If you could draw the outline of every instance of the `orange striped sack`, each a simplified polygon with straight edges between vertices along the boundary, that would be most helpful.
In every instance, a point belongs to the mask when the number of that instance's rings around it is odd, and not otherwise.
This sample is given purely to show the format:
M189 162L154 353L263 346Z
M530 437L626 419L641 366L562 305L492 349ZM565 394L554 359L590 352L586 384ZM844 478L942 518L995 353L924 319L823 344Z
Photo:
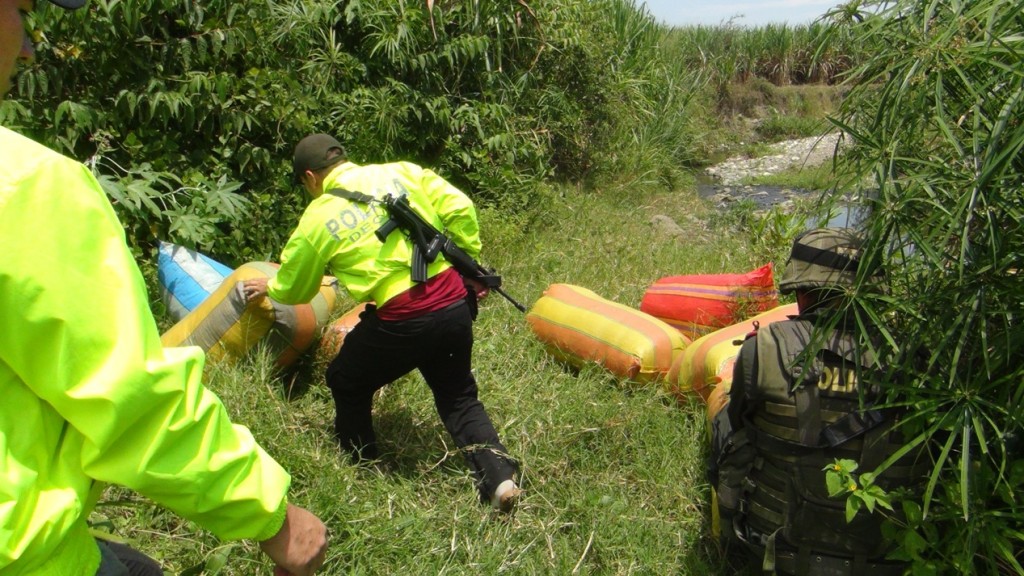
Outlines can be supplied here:
M326 276L320 290L310 303L298 305L285 305L266 298L247 304L242 289L241 281L253 278L272 278L280 265L267 262L250 262L241 266L228 276L219 287L196 308L160 337L165 347L198 346L205 351L210 361L235 361L245 356L258 342L265 341L278 367L289 366L316 341L319 329L325 326L337 301L337 279Z
M587 289L567 284L552 284L526 315L531 329L551 354L560 360L579 367L589 362L598 363L617 376L641 382L649 382L662 378L689 341L671 326L641 311L604 299Z
M331 362L340 350L348 333L358 324L360 315L366 308L367 303L360 303L348 311L325 328L320 340L317 351L317 359L321 362Z
M696 339L719 328L727 326L756 314L778 306L778 296L775 288L771 264L743 274L716 274L673 276L661 278L648 288L641 301L640 310L652 315L679 329L689 338Z
M710 404L709 397L713 389L724 389L717 400L724 402L724 398L721 394L727 394L731 385L733 368L745 335L754 329L755 321L762 327L779 320L785 320L789 316L797 314L797 304L787 304L762 313L747 320L722 328L695 340L674 362L667 375L665 385L682 400L698 397Z

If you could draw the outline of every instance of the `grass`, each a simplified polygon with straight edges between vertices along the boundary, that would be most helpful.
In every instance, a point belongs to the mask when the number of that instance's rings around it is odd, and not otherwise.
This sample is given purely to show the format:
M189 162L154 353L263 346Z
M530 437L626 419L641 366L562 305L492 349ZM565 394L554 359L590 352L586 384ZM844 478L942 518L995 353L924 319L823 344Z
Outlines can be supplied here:
M757 175L743 180L744 184L754 185L775 186L817 191L830 190L837 184L831 161L827 161L821 164L810 166L799 166L768 175Z
M757 133L766 140L774 141L814 136L823 133L825 125L821 120L799 116L791 116L774 112L760 122L756 129Z
M816 123L820 124L823 118L837 110L843 93L840 88L832 85L816 84L807 84L779 86L760 78L753 78L748 81L731 83L722 90L718 106L722 111L740 115L750 118L764 118L766 123L774 122L773 118L794 120L801 119L809 126ZM821 132L806 132L810 129L805 127L794 137L815 135Z
M708 535L708 487L705 480L705 421L701 406L682 406L655 385L638 386L620 381L596 365L573 370L552 360L532 334L523 315L494 294L485 301L476 328L475 368L483 399L507 447L521 462L525 500L513 518L500 517L478 502L470 475L436 415L428 392L418 373L406 376L383 390L374 406L383 459L379 468L353 467L331 443L332 401L322 382L322 368L309 361L287 377L275 374L265 353L235 365L209 366L208 383L223 399L237 421L250 427L260 442L293 473L292 501L318 513L330 527L331 546L323 574L727 574ZM689 191L652 194L610 189L599 195L552 187L537 211L517 222L502 221L494 214L482 214L487 259L503 273L508 292L529 305L553 282L582 285L611 300L637 307L647 286L663 275L750 270L754 265L739 238L705 229L708 209ZM105 528L161 560L171 574L269 574L269 563L252 542L222 543L201 529L125 490L111 489L94 517ZM657 214L670 217L687 231L682 237L661 236L649 222Z

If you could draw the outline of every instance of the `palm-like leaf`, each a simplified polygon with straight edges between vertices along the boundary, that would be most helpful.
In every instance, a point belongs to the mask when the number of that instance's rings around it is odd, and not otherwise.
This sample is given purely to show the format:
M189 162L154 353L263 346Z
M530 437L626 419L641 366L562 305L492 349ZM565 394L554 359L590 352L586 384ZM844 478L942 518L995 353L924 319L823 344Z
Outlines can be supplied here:
M933 470L922 499L924 517L907 529L925 531L930 523L945 539L918 560L940 559L939 565L956 567L964 573L1019 573L1024 504L1004 496L1012 491L1010 470L1024 466L1024 456L1014 444L1024 431L1020 406L1024 364L1020 342L1024 279L1020 272L1024 233L1020 217L1024 135L1024 44L1020 32L1024 23L1019 6L997 1L960 2L939 0L931 2L864 3L881 11L853 25L862 42L874 48L874 55L851 76L852 92L838 121L858 144L849 156L860 175L873 175L878 188L867 230L870 244L889 272L892 300L871 302L873 317L883 319L895 336L888 353L910 377L893 383L893 397L916 412L908 424L935 446ZM1002 509L997 516L987 513L993 507Z

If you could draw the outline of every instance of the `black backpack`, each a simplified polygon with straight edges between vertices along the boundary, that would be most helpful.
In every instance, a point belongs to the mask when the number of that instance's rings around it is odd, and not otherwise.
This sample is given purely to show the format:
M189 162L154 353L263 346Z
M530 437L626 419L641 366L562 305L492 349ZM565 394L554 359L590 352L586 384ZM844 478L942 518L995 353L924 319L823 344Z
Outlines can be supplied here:
M898 413L862 408L858 377L870 371L873 361L858 351L852 336L839 330L815 333L812 319L801 318L770 324L745 342L738 359L738 372L745 382L733 381L734 392L753 391L754 401L744 412L742 426L734 432L725 409L714 418L710 476L717 493L722 542L732 549L737 547L760 558L765 573L819 576L900 575L907 566L885 559L892 546L882 537L883 516L862 511L847 523L845 498L830 498L826 485L824 468L843 458L858 461L860 471L871 471L904 445L897 429ZM914 451L885 470L876 481L885 490L918 485L923 477ZM869 402L872 393L862 394Z

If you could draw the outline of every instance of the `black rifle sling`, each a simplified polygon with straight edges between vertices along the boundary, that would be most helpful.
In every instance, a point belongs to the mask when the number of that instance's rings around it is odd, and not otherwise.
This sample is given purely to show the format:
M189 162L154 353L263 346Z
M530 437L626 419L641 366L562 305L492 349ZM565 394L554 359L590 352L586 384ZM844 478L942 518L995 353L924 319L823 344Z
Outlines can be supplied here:
M346 199L352 201L369 204L377 201L376 198L361 192L353 191L342 188L333 188L327 191L328 194Z
M388 221L374 233L382 243L385 242L387 236L394 230L401 227L398 220L388 207L387 203L367 194L342 188L334 188L327 190L328 194L355 202L369 204L378 203L384 205L389 217ZM411 240L413 240L414 247L421 250L425 249L419 242L420 238L408 231ZM428 258L428 262L433 262L433 258Z

